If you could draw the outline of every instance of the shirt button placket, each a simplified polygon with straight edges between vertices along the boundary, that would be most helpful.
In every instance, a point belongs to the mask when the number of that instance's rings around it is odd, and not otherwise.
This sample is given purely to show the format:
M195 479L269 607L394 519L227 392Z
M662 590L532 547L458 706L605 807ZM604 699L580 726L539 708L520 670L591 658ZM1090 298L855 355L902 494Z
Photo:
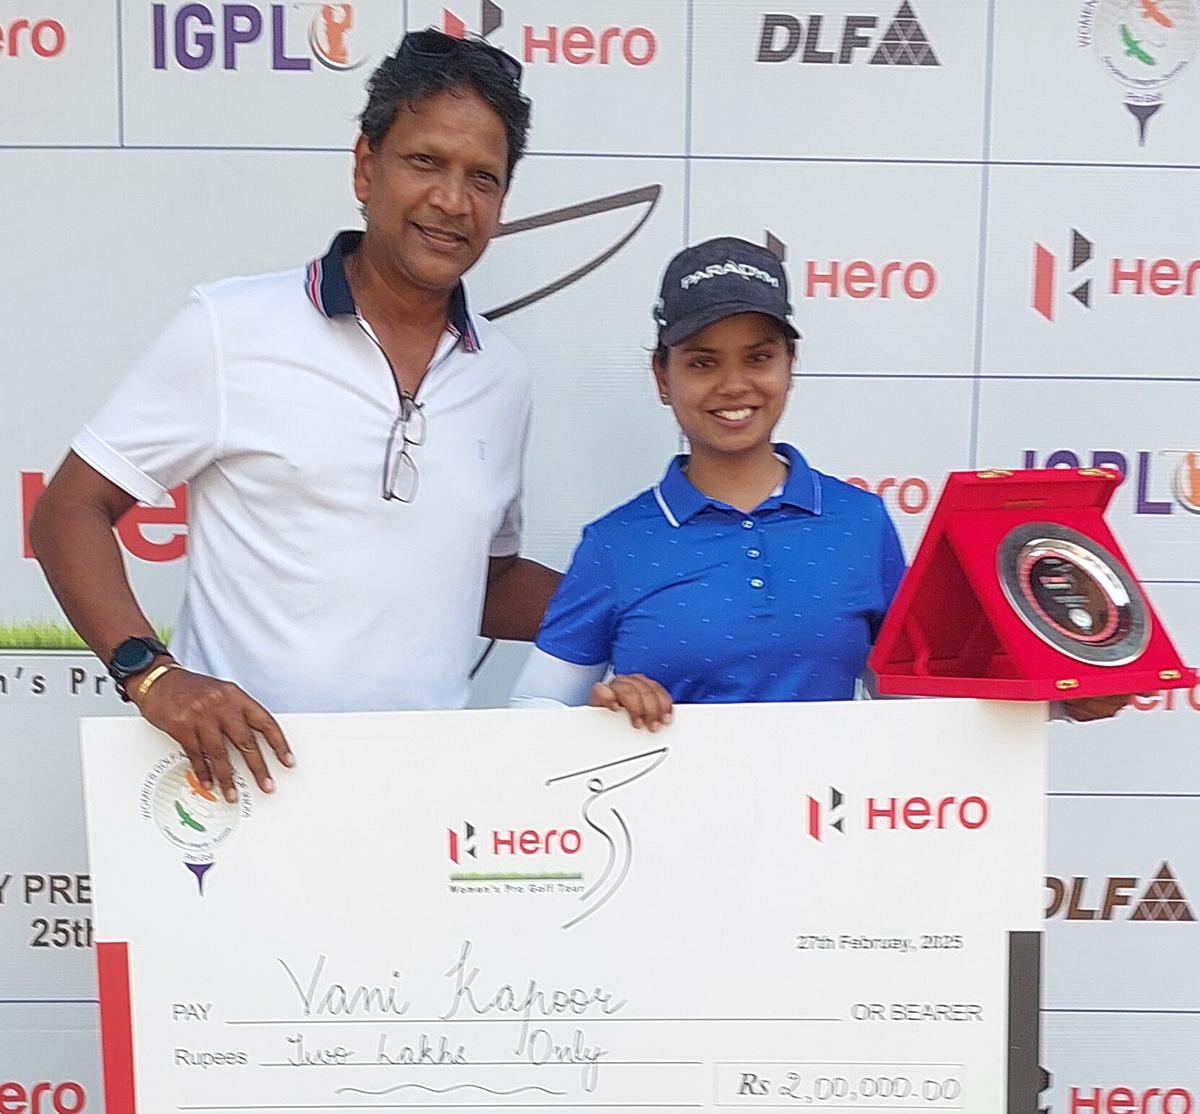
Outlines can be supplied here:
M742 550L749 564L747 580L750 598L750 611L753 616L764 616L770 613L771 607L770 595L766 583L766 570L764 566L763 556L765 547L762 535L762 525L747 517L741 524L744 529L755 529L758 535Z

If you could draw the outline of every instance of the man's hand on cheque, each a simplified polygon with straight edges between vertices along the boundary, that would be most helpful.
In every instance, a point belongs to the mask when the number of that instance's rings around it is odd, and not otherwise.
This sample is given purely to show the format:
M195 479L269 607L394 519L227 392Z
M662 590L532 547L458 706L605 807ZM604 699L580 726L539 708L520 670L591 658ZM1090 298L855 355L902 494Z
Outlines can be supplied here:
M180 668L172 668L156 680L144 695L139 695L135 683L129 687L130 696L145 719L178 742L191 762L196 776L205 789L212 789L215 781L230 804L238 799L227 743L239 752L262 792L273 792L274 783L259 745L258 735L263 736L278 760L286 767L294 766L294 757L279 725L267 710L234 684Z

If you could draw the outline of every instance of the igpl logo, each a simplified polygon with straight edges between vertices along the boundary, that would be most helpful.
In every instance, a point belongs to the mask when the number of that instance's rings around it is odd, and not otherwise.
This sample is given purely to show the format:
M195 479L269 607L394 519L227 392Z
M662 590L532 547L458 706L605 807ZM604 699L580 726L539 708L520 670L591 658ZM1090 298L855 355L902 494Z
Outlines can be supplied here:
M168 5L156 2L151 6L153 69L167 70L172 59L182 69L192 71L203 70L213 64L219 53L222 67L230 71L238 69L240 51L260 42L267 28L263 11L256 4L230 3L211 8L203 3L186 3L175 10L172 18L168 21ZM366 56L352 59L347 40L354 23L354 6L348 3L302 5L293 3L291 9L310 6L316 9L308 22L306 37L312 57L292 56L287 53L288 4L270 5L270 68L277 71L311 71L313 59L331 70L350 70L362 65Z
M1110 468L1120 474L1123 482L1132 476L1136 480L1135 515L1170 515L1179 507L1192 514L1200 514L1200 452L1182 450L1140 451L1135 455L1109 450L1098 450L1091 453L1089 468ZM1063 449L1047 453L1039 466L1036 450L1024 450L1022 466L1026 469L1041 468L1063 468L1076 469L1084 467L1085 454ZM1156 456L1167 457L1173 465L1171 489L1176 501L1151 498L1153 463ZM1136 459L1136 466L1131 469L1130 460Z

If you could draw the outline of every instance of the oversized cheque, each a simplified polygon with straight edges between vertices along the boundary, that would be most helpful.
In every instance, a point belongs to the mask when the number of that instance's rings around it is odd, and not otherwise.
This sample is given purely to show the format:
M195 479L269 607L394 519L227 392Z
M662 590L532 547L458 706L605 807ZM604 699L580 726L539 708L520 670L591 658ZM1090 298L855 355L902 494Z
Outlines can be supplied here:
M108 1113L521 1108L647 1110L729 1107L1011 1112L1037 1109L1037 949L1043 872L1043 706L955 701L680 707L673 725L654 736L631 731L624 719L591 709L289 717L283 722L300 760L271 799L247 792L236 807L205 793L151 727L124 719L84 721L85 770L99 949Z

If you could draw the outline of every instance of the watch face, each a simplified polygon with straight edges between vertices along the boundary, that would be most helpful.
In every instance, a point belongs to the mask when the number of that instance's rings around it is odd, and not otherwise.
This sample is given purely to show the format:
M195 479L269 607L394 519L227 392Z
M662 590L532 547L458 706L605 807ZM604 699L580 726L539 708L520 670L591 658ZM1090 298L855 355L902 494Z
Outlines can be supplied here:
M1021 524L1004 537L998 553L998 575L1006 597L1015 612L1037 636L1067 656L1087 664L1118 666L1134 661L1145 650L1150 634L1149 610L1138 585L1120 561L1097 541L1065 526L1046 522Z
M122 643L115 651L110 667L112 672L123 677L142 671L150 665L156 656L156 651L142 639L132 638Z

